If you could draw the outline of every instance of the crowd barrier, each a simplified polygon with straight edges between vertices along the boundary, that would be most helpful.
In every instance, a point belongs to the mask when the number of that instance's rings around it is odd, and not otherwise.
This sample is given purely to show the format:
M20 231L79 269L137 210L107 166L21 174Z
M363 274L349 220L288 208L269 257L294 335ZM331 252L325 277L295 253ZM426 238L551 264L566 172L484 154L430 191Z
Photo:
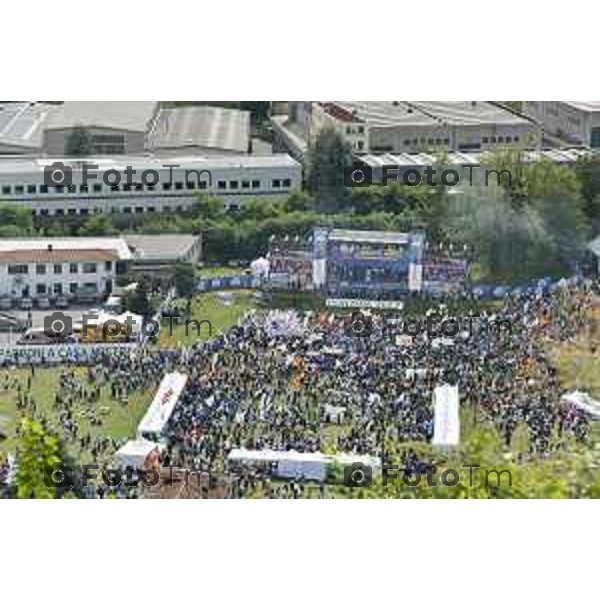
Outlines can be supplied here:
M261 279L250 275L241 275L239 276L229 276L206 278L199 279L196 285L196 291L201 292L230 289L243 288L259 288L261 284Z

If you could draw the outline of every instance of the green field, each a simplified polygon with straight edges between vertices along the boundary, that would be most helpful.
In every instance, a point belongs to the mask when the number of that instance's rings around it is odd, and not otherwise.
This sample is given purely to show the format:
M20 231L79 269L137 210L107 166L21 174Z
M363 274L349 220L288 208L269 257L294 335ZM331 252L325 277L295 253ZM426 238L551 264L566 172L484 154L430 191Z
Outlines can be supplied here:
M219 297L219 292L209 292L196 296L192 302L190 315L187 328L184 320L166 319L162 321L159 342L160 347L171 347L181 345L191 345L198 341L206 340L210 337L218 335L226 331L238 321L247 311L259 308L253 296L255 292L251 290L235 290L227 293L231 294L231 304L224 303ZM198 325L193 325L192 320L198 321ZM185 307L185 302L179 304Z
M110 391L105 389L98 404L91 404L84 400L76 400L74 407L75 419L79 428L79 435L90 433L93 439L99 436L108 436L116 438L125 438L134 436L139 421L146 410L156 390L152 388L132 394L127 405L110 397ZM18 369L0 369L0 387L4 387L4 382L8 381L13 389L0 391L0 420L8 437L4 440L0 440L0 453L15 450L17 445L15 430L19 417L16 402L18 395L13 384L20 384L25 390L30 372L29 368ZM60 375L64 367L51 367L53 368L36 369L36 373L32 380L31 395L35 402L39 413L44 416L52 423L57 425L57 413L54 406L54 396L58 388ZM102 425L94 426L90 424L89 414L92 407L96 409L97 414L101 414ZM76 367L75 371L77 379L88 387L86 379L87 367ZM73 455L81 456L78 448L66 446Z

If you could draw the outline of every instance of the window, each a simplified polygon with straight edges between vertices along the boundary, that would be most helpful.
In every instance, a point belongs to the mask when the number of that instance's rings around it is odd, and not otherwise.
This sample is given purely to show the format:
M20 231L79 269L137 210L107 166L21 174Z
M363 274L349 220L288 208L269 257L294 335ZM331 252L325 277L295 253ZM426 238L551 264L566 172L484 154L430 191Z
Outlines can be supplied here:
M148 185L147 190L151 192L155 191L155 186L149 186Z
M102 185L98 183L97 183L93 185L93 191L96 192L101 192L102 190Z
M64 215L64 209L58 208L55 211L55 215Z
M198 182L198 188L201 189L206 189L207 187L207 182L205 181L202 181Z
M230 181L230 189L235 189L237 190L239 186L239 182L236 180L232 180L234 181Z
M76 185L70 185L67 187L67 191L70 193L75 193L76 191Z
M226 181L221 181L223 180L219 181L218 182L218 189L226 189Z
M119 192L120 190L120 186L116 185L118 186L111 186L111 192Z
M404 145L407 146L411 144L411 140L409 139L405 139L404 141Z
M242 188L245 189L249 189L250 187L250 182L247 180L243 180L242 183Z
M46 284L37 284L36 287L36 294L39 295L45 295L46 293Z
M252 180L252 189L256 189L260 187L260 181L258 180Z
M39 190L40 193L48 193L48 186L44 185L40 185Z
M53 269L54 274L62 274L62 264L58 263L56 264L54 264Z
M70 283L69 286L69 293L72 295L76 295L77 293L78 288L78 284L76 283Z
M83 273L86 274L92 274L97 272L97 267L96 263L90 263L92 262L88 263L83 263Z
M165 213L170 213L171 211L171 207L169 206L163 206L162 212Z
M165 182L162 184L163 190L167 191L171 189L171 183Z
M62 283L55 283L53 287L53 291L55 295L62 295Z
M11 193L11 187L9 186L2 186L2 193L6 195L12 194Z
M16 185L15 188L15 193L18 194L23 194L24 192L24 186L22 185Z
M272 182L272 187L276 188L280 188L281 186L281 181L278 179L273 179Z
M68 214L71 215L75 215L77 214L77 210L74 208L69 208L68 210Z
M358 126L358 133L362 135L363 133L364 135L364 127L362 126Z
M49 213L48 209L40 209L39 213L41 217L42 216L47 216Z
M28 265L26 264L16 264L12 265L8 265L8 273L9 275L28 274Z
M126 191L131 191L131 185L129 184L124 184L123 188L125 192Z
M105 261L105 271L107 272L111 272L112 270L112 265L113 265L112 261Z
M135 190L138 191L143 191L143 184L141 183L136 183L134 186Z
M189 190L195 189L196 185L195 186L195 182L191 181L187 181L189 182L186 182L186 188Z
M70 273L73 274L77 274L78 272L78 264L76 263L70 263L69 268Z
M36 267L36 275L42 275L46 274L46 265L44 264L37 264Z
M150 213L154 213L155 211L155 207L151 206L147 207L147 212Z
M127 213L128 214L132 212L131 207L124 207L123 209L123 213Z
M287 188L291 187L291 180L289 179L284 179L282 182L283 187L287 187Z
M80 211L80 215L88 215L89 213L89 209L87 208L81 208Z
M92 135L93 154L125 154L125 136L122 134L100 134L98 135Z
M136 206L138 207L135 207L135 213L143 213L144 211L144 207L140 206Z
M64 193L64 186L55 186L55 192L58 193Z
M497 141L499 143L504 143L504 137L502 136L498 136Z
M177 181L179 182L175 182L175 189L178 190L182 190L183 188L183 182Z
M489 137L486 136L482 137L482 142L485 144L489 143L488 142L488 138Z
M36 185L28 185L27 188L28 193L33 194L37 193L36 192Z
M360 152L361 151L364 149L364 142L361 140L360 139L357 143L357 148Z
M521 140L520 139L519 136L514 136L514 142L517 143Z

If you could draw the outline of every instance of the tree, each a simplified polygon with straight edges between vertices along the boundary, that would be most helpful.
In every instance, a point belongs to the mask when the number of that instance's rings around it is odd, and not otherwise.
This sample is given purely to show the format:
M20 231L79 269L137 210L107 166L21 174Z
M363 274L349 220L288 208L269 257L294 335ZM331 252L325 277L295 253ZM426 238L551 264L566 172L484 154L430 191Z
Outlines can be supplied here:
M188 298L192 296L195 290L196 282L195 270L193 265L188 262L179 262L175 265L174 276L174 284L179 296Z
M289 195L286 201L285 206L286 212L297 212L295 211L307 212L315 210L316 206L315 198L306 191L295 189Z
M226 213L223 200L220 198L201 193L197 195L197 200L192 208L192 217L197 218L199 217L205 220L219 220L223 218Z
M65 148L65 152L66 156L86 156L93 154L94 148L93 140L86 128L79 126L75 126L66 141Z
M17 492L17 497L21 499L36 498L44 498L49 499L55 497L55 488L47 484L54 468L61 463L60 448L58 439L47 432L41 424L29 417L22 420L21 428L20 445L17 451L18 467L16 478Z
M308 177L309 190L316 196L319 209L325 212L332 212L344 207L346 202L350 195L348 188L344 184L344 169L352 164L352 151L350 145L344 141L340 134L329 127L319 133L309 152L308 161L309 166Z
M0 203L0 226L3 228L13 227L9 229L4 230L10 235L30 235L34 230L32 211L26 208L14 205L10 203Z
M152 310L149 297L150 293L150 287L146 278L142 278L138 283L135 289L126 294L125 299L125 305L127 310L136 314L142 315L144 317L149 317Z
M84 236L103 236L115 234L117 231L110 216L105 213L99 213L88 218L80 230L80 234Z

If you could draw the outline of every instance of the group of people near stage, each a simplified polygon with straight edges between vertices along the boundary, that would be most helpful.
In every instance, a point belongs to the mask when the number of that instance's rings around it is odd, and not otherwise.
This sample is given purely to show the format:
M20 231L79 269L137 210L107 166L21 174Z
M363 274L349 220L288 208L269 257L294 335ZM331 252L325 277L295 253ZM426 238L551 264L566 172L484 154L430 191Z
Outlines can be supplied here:
M471 407L474 421L494 425L508 448L518 425L523 424L528 432L528 454L542 456L560 446L570 434L585 443L589 429L586 414L561 402L561 391L556 371L547 356L547 344L576 336L589 322L589 306L598 290L591 281L562 286L551 293L534 293L507 297L497 311L470 315L469 325L450 338L422 331L418 336L398 335L399 324L388 315L362 313L358 315L281 312L251 313L224 334L191 347L157 351L148 349L128 355L106 356L102 363L89 367L85 383L75 377L69 367L65 368L55 398L59 425L47 425L61 437L97 459L108 459L123 440L95 438L80 430L73 411L84 404L92 427L102 422L99 405L107 399L122 400L137 390L155 387L166 373L177 369L189 374L187 386L167 425L163 465L228 473L227 455L234 448L282 450L369 455L385 459L396 442L430 442L433 435L433 392L437 386L447 383L458 386L462 406ZM259 489L270 497L304 497L304 481L269 487L267 475L251 469L237 473L229 495L233 497L250 496ZM19 389L19 407L36 415L35 400L25 386ZM427 315L435 319L449 318L449 307L438 303ZM327 486L310 491L320 497L328 497ZM350 324L358 318L363 320L366 328L359 331ZM107 488L88 491L90 496L107 496ZM11 384L0 377L0 387ZM496 327L499 320L512 326Z

